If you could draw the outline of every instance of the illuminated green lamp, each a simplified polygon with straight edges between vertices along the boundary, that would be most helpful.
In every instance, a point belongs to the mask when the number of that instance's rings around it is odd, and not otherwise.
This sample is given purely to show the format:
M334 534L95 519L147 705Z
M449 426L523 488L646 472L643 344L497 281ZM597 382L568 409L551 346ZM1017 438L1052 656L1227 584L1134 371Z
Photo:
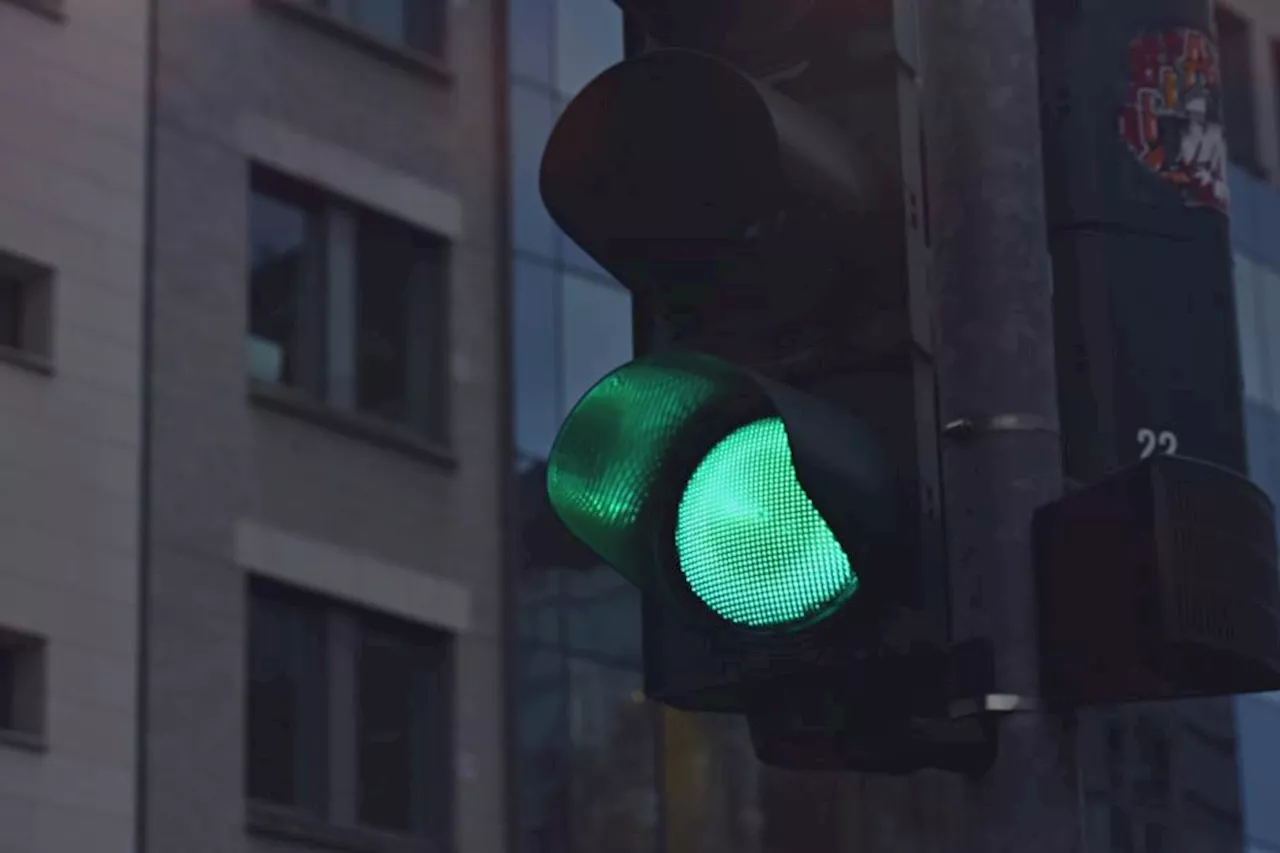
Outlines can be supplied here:
M717 443L702 460L687 483L678 507L675 541L681 571L693 592L715 613L732 622L751 627L770 627L807 622L855 592L859 581L844 550L797 480L784 425L779 417L769 417L739 427Z
M636 360L611 373L584 396L563 424L548 460L548 493L554 509L570 531L641 589L652 589L657 571L670 571L717 617L744 628L779 630L810 624L835 611L859 589L859 579L847 548L814 501L797 466L789 429L797 426L778 409L779 386L716 359L689 353L670 353ZM857 472L837 468L834 478L829 470L812 481L850 485L858 492Z

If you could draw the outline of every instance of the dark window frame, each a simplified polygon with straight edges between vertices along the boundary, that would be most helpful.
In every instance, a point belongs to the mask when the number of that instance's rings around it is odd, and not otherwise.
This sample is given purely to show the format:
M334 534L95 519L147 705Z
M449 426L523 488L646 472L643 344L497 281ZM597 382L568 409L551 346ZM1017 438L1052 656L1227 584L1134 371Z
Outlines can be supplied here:
M55 274L53 268L18 254L0 249L0 287L8 291L8 306L0 303L0 349L0 360L39 373L49 374L53 372L53 294Z
M1270 40L1271 52L1271 70L1273 89L1273 104L1275 111L1273 119L1276 123L1276 133L1277 157L1280 162L1280 38Z
M1258 119L1256 101L1256 79L1252 52L1253 26L1247 19L1220 4L1215 4L1214 23L1218 48L1218 59L1228 155L1235 164L1255 174L1261 174L1258 134Z
M4 677L0 679L0 744L39 751L45 749L47 689L47 640L41 636L0 626L0 656L3 660Z
M450 463L452 387L450 382L452 245L446 237L255 164L250 173L249 202L251 208L261 196L304 211L309 218L307 257L301 293L297 294L298 351L303 377L287 382L249 376L251 392L280 408L333 426L346 433L364 437L376 433L392 446L415 446ZM361 405L360 351L363 329L360 310L365 294L359 248L369 230L405 241L410 280L406 285L406 319L419 307L422 327L404 335L404 349L400 354L404 415L397 417L367 410ZM350 290L354 304L348 332L352 346L353 399L343 406L329 368L333 346L330 309L339 276L332 262L335 251L344 252L350 263ZM247 344L254 340L253 298L247 310ZM423 275L425 288L414 292L409 288L415 275ZM253 294L253 261L251 257L246 285ZM340 221L349 231L345 237L335 236ZM426 340L426 350L413 350L414 343ZM407 381L414 370L422 382ZM415 392L424 395L420 400L410 399ZM254 224L250 216L250 242Z
M321 811L255 797L251 785L254 763L252 752L252 680L246 692L245 783L249 828L259 833L374 853L436 853L448 849L452 834L454 761L452 756L454 687L454 641L449 633L258 577L248 578L248 597L251 608L263 601L308 611L325 624L324 663L326 674L323 757L326 800ZM362 650L361 637L369 630L389 635L422 656L415 662L428 677L429 692L414 713L422 715L411 725L423 736L423 749L412 785L416 797L409 801L422 807L407 829L395 829L365 821L361 813L360 745L365 736L360 717L361 695L359 673ZM251 635L246 638L246 662L251 680L256 652ZM434 797L420 796L430 790Z

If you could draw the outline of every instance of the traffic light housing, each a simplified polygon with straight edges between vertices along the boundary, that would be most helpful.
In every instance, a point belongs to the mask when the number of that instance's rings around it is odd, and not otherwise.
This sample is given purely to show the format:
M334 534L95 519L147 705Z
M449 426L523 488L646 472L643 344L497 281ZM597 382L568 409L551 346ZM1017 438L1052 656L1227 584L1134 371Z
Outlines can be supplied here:
M782 766L905 772L929 765L969 771L990 761L991 739L981 726L937 734L959 682L968 690L986 669L980 647L958 656L947 647L930 340L923 292L924 224L912 32L893 13L903 2L856 3L862 28L819 27L837 7L817 2L792 18L799 6L644 1L625 7L645 31L646 48L592 80L565 109L547 144L539 182L546 207L565 233L632 292L638 357L599 381L568 414L547 461L549 503L571 533L642 592L646 694L675 708L745 714L760 758Z

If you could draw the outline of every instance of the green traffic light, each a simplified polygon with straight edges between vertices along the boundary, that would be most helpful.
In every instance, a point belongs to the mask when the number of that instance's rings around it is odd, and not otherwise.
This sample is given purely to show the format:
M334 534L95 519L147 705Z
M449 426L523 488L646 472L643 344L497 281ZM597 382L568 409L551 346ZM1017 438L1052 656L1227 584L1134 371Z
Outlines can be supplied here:
M688 481L678 507L675 541L681 569L691 589L712 611L731 622L752 628L780 627L809 621L825 614L856 591L859 582L846 553L797 480L784 423L779 417L771 417L744 425L720 440L701 461Z

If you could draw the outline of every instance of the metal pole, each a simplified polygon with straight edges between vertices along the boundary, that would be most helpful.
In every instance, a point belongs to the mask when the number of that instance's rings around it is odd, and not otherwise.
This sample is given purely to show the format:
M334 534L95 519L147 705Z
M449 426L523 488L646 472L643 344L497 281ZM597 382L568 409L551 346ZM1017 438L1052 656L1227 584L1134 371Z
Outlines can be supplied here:
M1036 41L1032 0L924 0L921 5L925 137L932 246L931 288L935 301L940 423L970 420L974 429L947 433L941 450L946 513L954 638L988 636L994 641L999 691L1029 697L1037 696L1037 613L1030 544L1032 511L1060 495L1062 489L1052 323L1052 279L1045 220ZM988 774L965 781L957 822L962 836L952 849L988 853L1063 853L1081 850L1081 818L1074 766L1073 731L1064 718L1024 711L1000 718L998 759Z

